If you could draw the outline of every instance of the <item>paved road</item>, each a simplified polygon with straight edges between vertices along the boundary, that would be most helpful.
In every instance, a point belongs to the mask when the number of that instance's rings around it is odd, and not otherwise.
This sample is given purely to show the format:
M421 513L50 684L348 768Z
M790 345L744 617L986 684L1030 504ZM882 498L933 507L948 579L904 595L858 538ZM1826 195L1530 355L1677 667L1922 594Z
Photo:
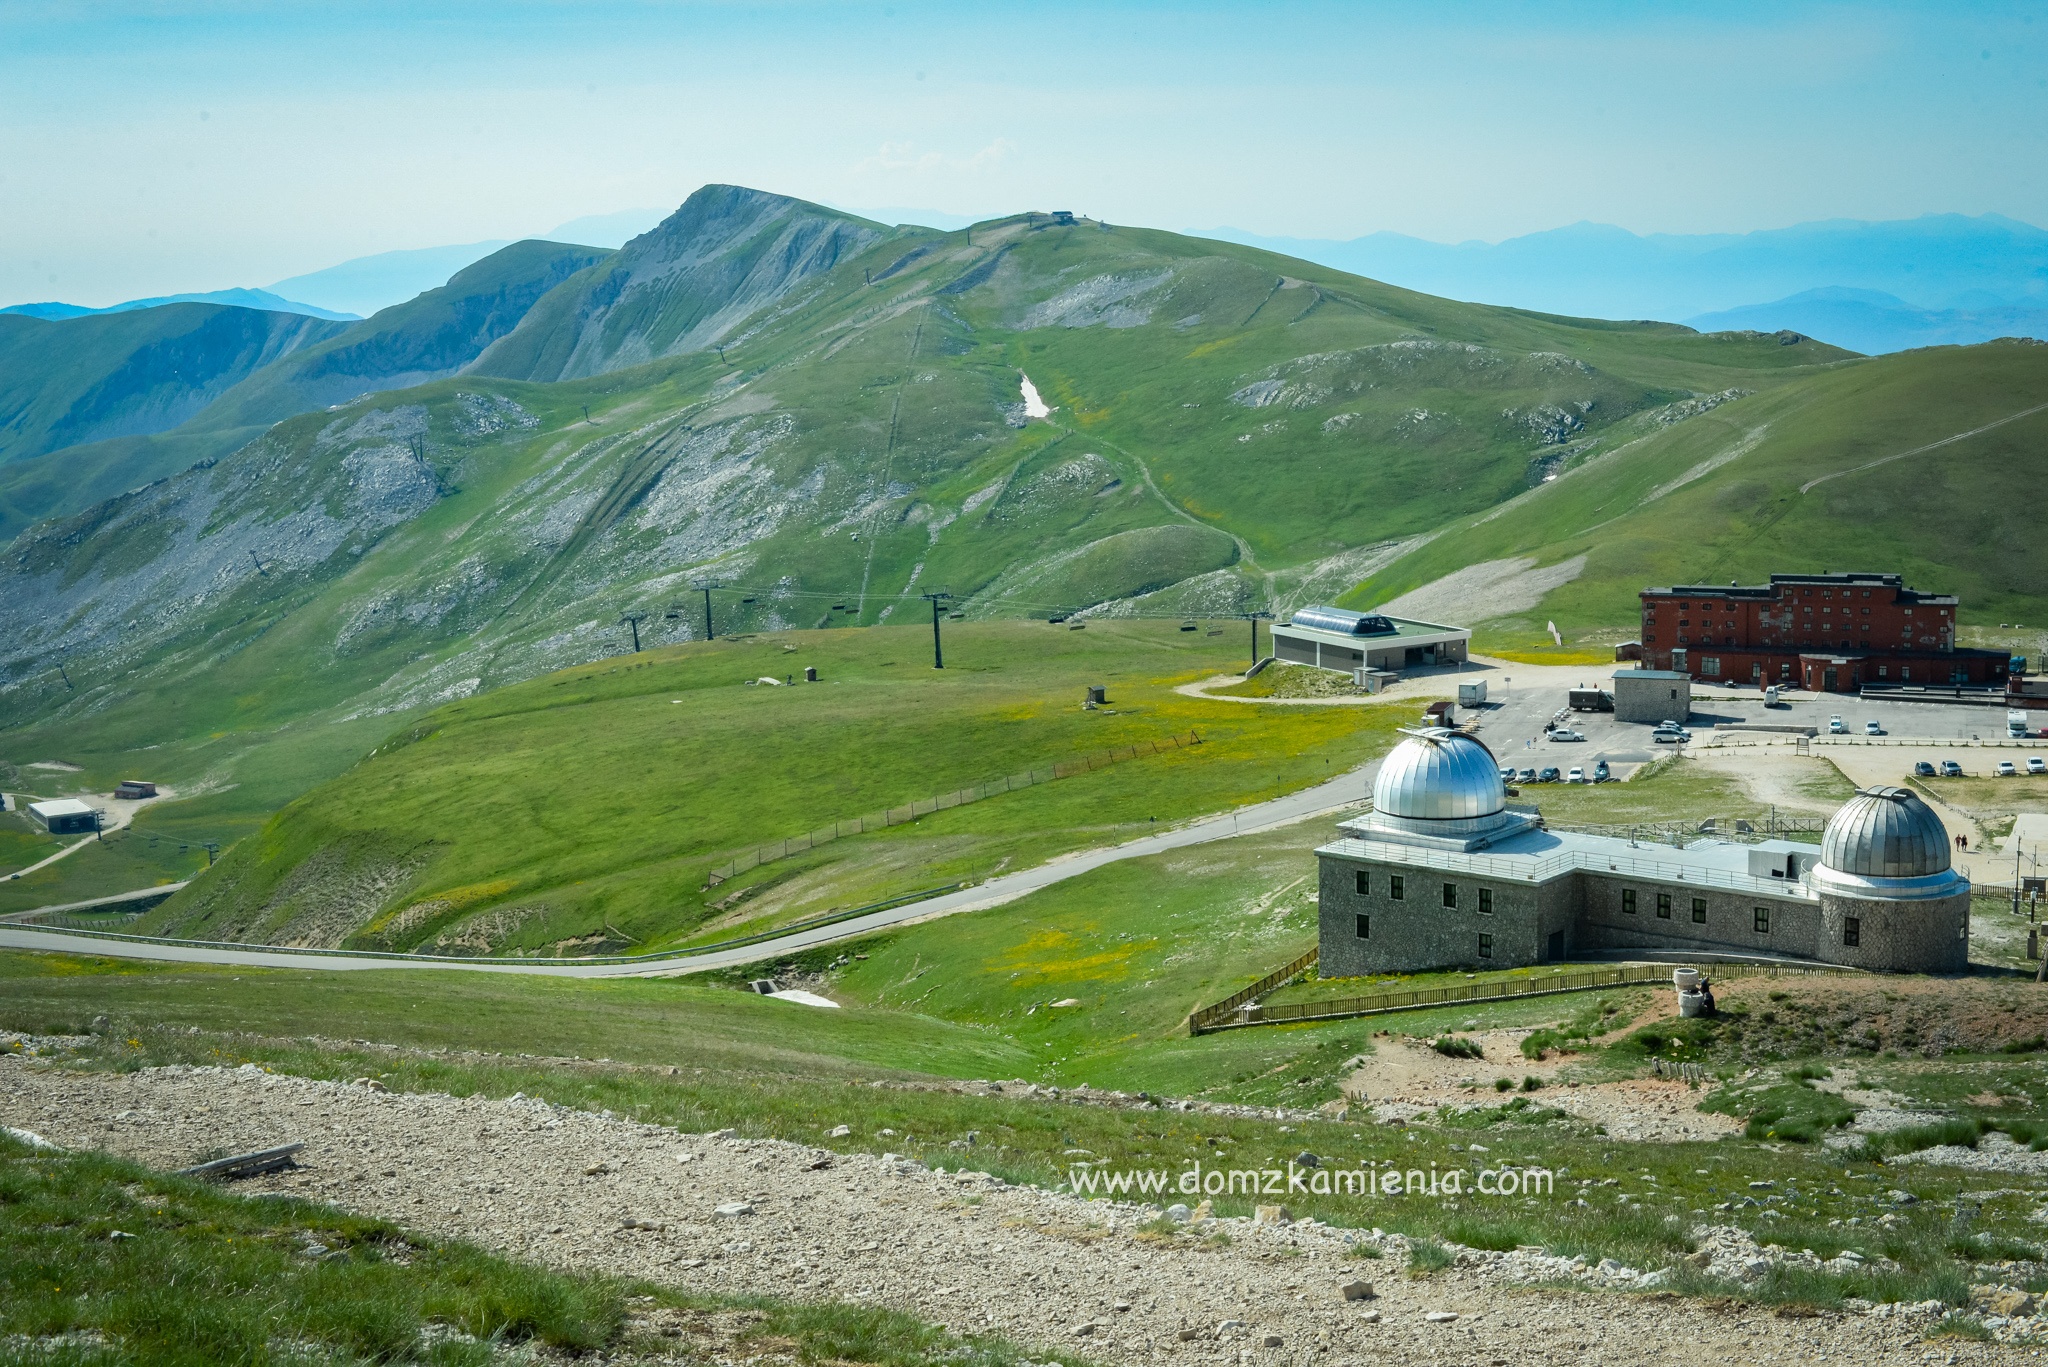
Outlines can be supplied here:
M578 978L678 976L778 958L798 951L922 919L990 908L1115 862L1224 839L1335 812L1369 798L1377 759L1325 783L1273 800L1204 819L1121 845L1086 851L999 877L974 887L753 944L628 963L591 963L453 959L240 947L193 942L173 943L121 940L0 924L0 947L163 961L254 967L336 970L426 968Z

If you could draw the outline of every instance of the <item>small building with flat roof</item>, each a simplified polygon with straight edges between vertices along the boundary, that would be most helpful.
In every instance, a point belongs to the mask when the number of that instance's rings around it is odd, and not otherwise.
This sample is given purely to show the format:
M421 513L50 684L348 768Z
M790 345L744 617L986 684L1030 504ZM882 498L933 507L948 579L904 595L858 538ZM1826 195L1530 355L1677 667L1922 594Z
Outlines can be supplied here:
M1663 721L1685 722L1690 711L1691 676L1680 671L1647 669L1616 670L1613 676L1614 714L1618 721L1655 723Z
M1464 662L1468 655L1471 629L1323 606L1310 606L1295 611L1289 621L1272 626L1273 654L1280 661L1357 674L1360 670L1395 674L1405 669Z
M81 833L92 833L98 829L98 813L86 803L75 799L55 799L30 804L27 810L32 819L53 835Z

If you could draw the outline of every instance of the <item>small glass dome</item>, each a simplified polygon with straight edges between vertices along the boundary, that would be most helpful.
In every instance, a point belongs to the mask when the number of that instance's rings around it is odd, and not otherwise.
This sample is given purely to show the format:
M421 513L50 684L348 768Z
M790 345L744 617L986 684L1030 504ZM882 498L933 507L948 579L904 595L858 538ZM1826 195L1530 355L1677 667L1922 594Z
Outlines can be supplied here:
M1432 820L1468 820L1490 816L1505 811L1505 790L1495 755L1476 737L1452 729L1439 727L1413 732L1387 755L1374 782L1375 810L1388 816Z
M1822 840L1821 863L1827 869L1868 878L1921 878L1951 869L1950 837L1936 814L1918 796L1906 788L1889 786L1861 790L1828 821Z

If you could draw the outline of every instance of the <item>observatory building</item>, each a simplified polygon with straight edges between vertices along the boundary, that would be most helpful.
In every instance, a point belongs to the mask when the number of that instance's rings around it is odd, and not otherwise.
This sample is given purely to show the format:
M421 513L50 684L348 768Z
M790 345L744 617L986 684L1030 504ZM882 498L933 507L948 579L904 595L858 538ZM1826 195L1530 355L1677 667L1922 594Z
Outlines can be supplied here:
M1277 660L1351 673L1362 681L1383 681L1405 669L1465 662L1472 630L1326 606L1311 606L1296 610L1288 622L1275 624L1270 631Z
M1374 785L1374 811L1339 825L1340 839L1320 848L1320 973L1332 977L1476 966L1515 967L1612 952L1675 952L1793 958L1889 972L1958 972L1967 967L1970 884L1951 867L1949 838L1936 815L1907 788L1861 790L1827 823L1822 843L1703 841L1681 848L1639 844L1626 838L1548 831L1535 811L1509 809L1497 760L1476 736L1432 727L1410 733L1385 759Z

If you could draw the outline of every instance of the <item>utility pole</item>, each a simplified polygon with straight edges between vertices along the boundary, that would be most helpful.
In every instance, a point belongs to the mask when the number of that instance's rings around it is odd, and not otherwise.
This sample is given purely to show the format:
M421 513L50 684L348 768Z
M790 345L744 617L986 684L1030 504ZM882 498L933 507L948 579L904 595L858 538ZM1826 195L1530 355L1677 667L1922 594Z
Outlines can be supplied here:
M67 690L75 691L74 685L69 679L68 672L64 663L60 661L58 668L62 679Z
M260 576L267 577L267 572L262 563L253 550L248 552Z
M632 631L634 653L639 653L641 648L638 630L638 623L646 618L647 614L628 614L621 617L621 621L631 625Z
M1248 670L1257 666L1259 658L1257 640L1257 623L1261 618L1270 619L1273 614L1265 611L1254 611L1236 615L1248 620L1250 625L1251 658Z
M704 600L704 623L705 637L707 641L715 638L711 599L711 591L725 587L724 583L717 581L701 581L691 586L692 590L702 592Z
M220 847L218 842L208 841L204 845L208 855L208 866L212 867Z
M934 669L943 669L940 617L942 600L950 600L953 596L945 591L924 593L920 596L929 601L932 606L932 620L934 643Z

